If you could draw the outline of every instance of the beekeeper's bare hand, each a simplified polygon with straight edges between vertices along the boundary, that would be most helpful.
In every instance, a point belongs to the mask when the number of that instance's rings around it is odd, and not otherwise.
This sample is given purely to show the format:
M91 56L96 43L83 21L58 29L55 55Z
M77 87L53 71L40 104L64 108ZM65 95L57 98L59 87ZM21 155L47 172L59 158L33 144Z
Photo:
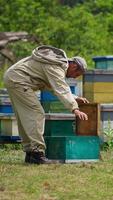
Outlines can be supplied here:
M78 103L89 103L89 102L86 98L82 97L78 97L75 99L77 102Z
M88 115L83 112L79 111L81 110L76 109L74 110L73 111L73 112L75 115L76 116L80 119L83 120L88 120Z

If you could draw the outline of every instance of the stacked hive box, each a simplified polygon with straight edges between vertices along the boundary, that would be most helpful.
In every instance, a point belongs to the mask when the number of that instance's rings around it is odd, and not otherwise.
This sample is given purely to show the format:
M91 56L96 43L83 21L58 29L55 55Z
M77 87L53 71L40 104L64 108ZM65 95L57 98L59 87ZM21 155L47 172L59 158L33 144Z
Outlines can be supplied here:
M113 70L113 56L96 56L98 57L93 57L93 59L95 63L95 68L98 69L109 70Z
M16 118L15 118L12 106L10 100L9 96L6 89L1 89L0 92L0 142L8 142L20 140L18 133L18 130Z
M113 130L113 103L108 103L110 104L100 104L101 108L101 131L103 134L106 130L107 131Z
M86 129L86 132L84 131L84 133L79 131L82 124L78 123L77 129L79 130L76 130L75 116L72 114L57 114L53 113L55 114L46 114L45 136L45 139L47 147L47 156L49 159L53 159L58 160L61 162L70 163L82 161L96 161L99 159L99 155L100 147L99 138L97 134L97 125L94 130L94 128L95 124L91 125L91 121L88 123L90 124L92 129L91 130L89 126L88 133ZM83 128L85 130L84 128L87 124L84 124Z
M53 107L49 107L45 109L46 113L45 134L45 138L47 149L47 156L49 159L53 159L58 160L62 162L68 163L70 162L89 161L95 161L99 159L99 138L96 131L92 136L90 131L89 135L85 134L83 135L79 133L77 135L75 118L74 114L66 113L64 106L58 106L61 104L56 97L52 96L50 96L50 93L42 93L41 97L43 97L42 99L42 103L43 107L47 100L49 100L50 105L53 104ZM73 93L74 90L75 94L77 90L78 90L79 94L77 93L80 96L82 96L82 90L80 87L80 82L79 85L79 90L76 85L71 85L71 80L69 80L69 84ZM56 107L55 103L56 99L59 105L56 105L59 107ZM49 94L49 99L48 97ZM96 121L97 123L97 118Z
M44 92L41 92L41 103L46 113L69 113L69 109L68 111L64 106L55 95L54 95L50 92L46 91L42 91ZM68 83L73 94L75 94L79 96L82 96L82 78L80 78L76 80L74 79L68 79L66 80Z
M84 74L83 83L83 93L84 97L86 97L90 102L105 103L112 103L113 101L113 70L109 71L110 70L89 70Z
M83 80L83 95L91 102L96 102L100 103L101 115L101 132L104 133L107 129L113 130L113 56L96 56L98 57L94 57L93 59L95 63L95 70L90 70L85 73Z
M16 119L14 115L8 115L10 114L4 115L4 113L3 113L1 114L0 115L1 129L1 136L18 136L18 130L17 123Z
M21 140L21 137L20 139L18 129L17 122L13 109L13 108L11 104L11 102L8 94L7 89L3 88L4 89L0 89L0 143L11 142L17 142ZM37 97L40 101L40 92L36 92Z
M12 108L10 99L6 89L0 89L0 113L9 113L9 114L13 113L13 109Z
M19 136L17 123L11 103L9 96L6 89L1 89L0 92L0 142L16 142L21 140L21 138ZM40 100L40 93L38 93L40 92L36 93L37 96Z

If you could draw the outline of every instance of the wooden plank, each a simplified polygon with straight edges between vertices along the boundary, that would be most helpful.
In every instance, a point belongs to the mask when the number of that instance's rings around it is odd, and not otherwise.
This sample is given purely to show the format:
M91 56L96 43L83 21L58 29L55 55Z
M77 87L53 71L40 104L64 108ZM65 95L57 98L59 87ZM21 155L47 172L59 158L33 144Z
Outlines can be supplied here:
M90 103L88 104L82 104L79 106L81 111L86 113L88 116L88 120L86 121L80 120L78 117L76 120L76 134L79 135L89 135L96 136L100 134L100 108L99 104L95 103Z

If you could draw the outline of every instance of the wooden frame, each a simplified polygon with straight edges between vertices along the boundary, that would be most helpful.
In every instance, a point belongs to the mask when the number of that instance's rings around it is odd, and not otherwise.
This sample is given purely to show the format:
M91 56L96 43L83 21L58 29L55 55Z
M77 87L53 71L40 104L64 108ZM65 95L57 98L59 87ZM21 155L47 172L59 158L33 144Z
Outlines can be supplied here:
M76 123L76 134L78 135L82 135L86 136L89 135L87 136L93 135L91 136L96 136L100 134L100 105L96 103L91 103L87 104L83 104L79 105L80 111L81 111L87 114L88 116L88 120L86 121L80 120L77 116Z

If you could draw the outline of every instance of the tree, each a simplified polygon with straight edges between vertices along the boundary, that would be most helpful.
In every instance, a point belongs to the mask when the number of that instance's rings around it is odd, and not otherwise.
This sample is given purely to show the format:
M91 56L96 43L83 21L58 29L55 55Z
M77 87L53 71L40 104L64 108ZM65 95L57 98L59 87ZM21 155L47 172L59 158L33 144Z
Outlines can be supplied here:
M90 67L94 66L92 59L93 56L98 55L105 55L113 53L113 41L112 37L113 31L113 16L112 12L113 8L113 0L109 0L105 1L101 0L95 1L90 0L82 1L78 0L74 1L64 1L69 2L73 2L77 5L71 7L67 5L60 4L58 0L38 0L40 1L34 0L30 2L30 4L28 0L4 0L0 0L0 31L26 31L30 34L36 35L38 37L38 41L34 44L35 43L27 43L23 45L22 42L15 45L10 46L17 54L19 58L27 55L30 53L31 49L38 45L45 44L53 45L59 48L63 48L67 52L68 56L80 55L86 58Z

